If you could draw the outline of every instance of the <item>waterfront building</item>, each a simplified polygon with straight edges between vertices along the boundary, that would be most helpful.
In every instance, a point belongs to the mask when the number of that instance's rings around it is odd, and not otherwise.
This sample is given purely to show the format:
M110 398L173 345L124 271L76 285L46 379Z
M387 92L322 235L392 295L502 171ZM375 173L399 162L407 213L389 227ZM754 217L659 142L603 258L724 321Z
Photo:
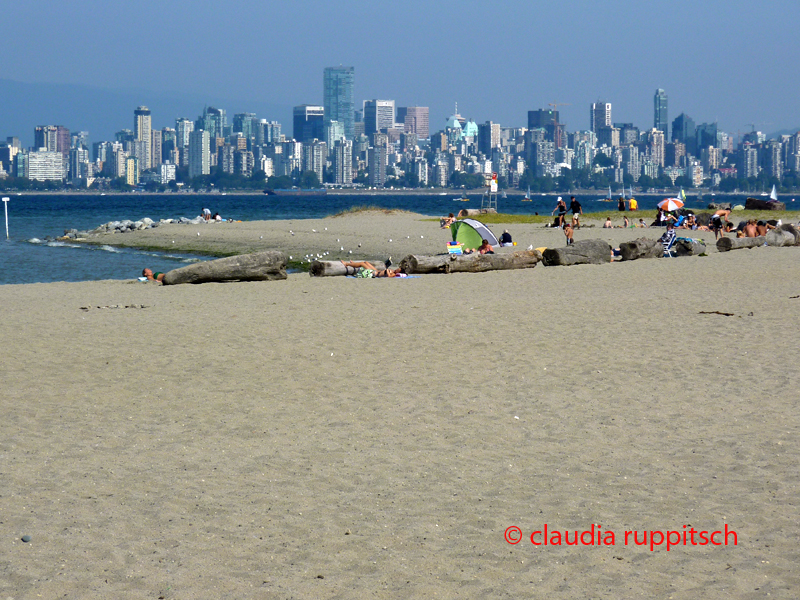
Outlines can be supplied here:
M61 153L65 163L66 164L71 146L71 138L69 129L59 125L60 126L40 126L35 128L34 137L34 149L38 150L43 148L50 152L57 152Z
M203 113L195 122L194 130L203 130L207 132L210 140L216 137L224 137L227 124L227 118L225 109L218 109L214 107L205 107Z
M151 157L152 147L152 128L151 111L145 106L138 106L134 112L134 140L138 142L144 142L143 151L142 155L137 154L139 161L139 169L144 170L152 169L152 161Z
M708 146L701 149L701 160L703 167L706 172L710 172L719 168L722 163L722 158L723 152L721 148L717 148L713 146Z
M324 139L324 106L304 104L303 105L295 106L293 110L293 137L297 142L306 143L310 142L315 139L321 140Z
M718 126L716 122L714 123L702 123L696 127L696 148L704 148L709 146L720 147L720 142L718 133Z
M374 138L373 147L369 148L368 155L369 185L375 187L383 187L387 179L386 170L388 159L388 138L383 134L375 133Z
M61 181L64 177L65 171L64 158L62 152L43 150L29 152L27 156L27 177L32 180L43 181Z
M222 172L229 174L234 174L234 158L235 148L229 144L225 144L220 150L220 157L217 163L221 166Z
M324 118L325 122L334 121L341 123L344 130L344 136L350 140L354 139L355 106L354 95L354 67L328 67L324 69L323 82L323 98Z
M665 163L665 143L664 132L654 128L646 133L646 137L649 155L652 163L658 167L663 168Z
M324 168L327 158L327 146L325 142L315 139L309 143L303 144L302 151L302 171L311 171L317 174L318 179L321 184L324 180Z
M346 139L344 124L335 120L330 121L326 120L324 126L324 140L326 143L329 153L333 152L336 142L342 139Z
M176 147L180 149L184 148L188 148L190 135L195 130L195 123L189 119L183 118L178 118L176 121L176 125L175 129L176 133Z
M599 101L591 104L590 113L590 130L596 133L600 127L609 127L612 125L611 112L611 103Z
M743 145L739 153L739 162L737 166L737 171L738 177L744 179L757 176L759 172L759 164L758 149L751 144L746 142Z
M664 89L657 89L654 95L654 128L663 132L665 136L665 139L669 139L668 104L668 98Z
M69 158L69 174L70 178L73 182L77 182L82 178L86 178L89 165L89 152L86 148L78 146L80 147L71 148Z
M254 113L238 113L234 115L233 124L233 133L241 133L247 141L255 138L258 121Z
M487 156L491 156L493 149L500 147L500 124L487 121L485 123L478 126L478 151Z
M368 137L377 132L393 127L395 122L395 100L380 100L376 99L364 101L364 132Z
M188 155L189 177L192 178L210 174L210 133L201 129L190 132L190 137L188 150Z
M125 173L126 183L131 186L136 186L139 182L139 160L134 156L128 156L125 160Z
M151 168L158 170L162 162L162 147L163 143L162 130L151 130L150 158L151 164Z
M783 175L782 146L782 142L775 140L769 140L763 149L764 169L770 177L781 179Z
M160 174L160 180L162 185L167 185L171 181L176 180L176 165L170 162L164 162L159 166Z
M245 149L246 150L236 150L234 154L234 172L247 178L251 178L255 164L254 156L252 152Z

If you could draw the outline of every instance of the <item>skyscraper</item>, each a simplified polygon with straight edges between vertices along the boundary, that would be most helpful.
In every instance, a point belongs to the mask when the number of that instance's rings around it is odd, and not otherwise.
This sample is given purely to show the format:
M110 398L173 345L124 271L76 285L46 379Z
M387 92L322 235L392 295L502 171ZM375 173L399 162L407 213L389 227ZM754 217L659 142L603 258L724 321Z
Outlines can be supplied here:
M393 128L395 120L395 100L379 100L368 100L364 102L364 114L365 134L369 137L383 129Z
M306 143L315 139L324 140L324 107L312 105L304 104L303 105L295 106L293 110L293 136L296 141Z
M192 131L189 136L189 150L188 155L189 176L192 178L202 175L206 175L210 173L210 137L209 132L202 130Z
M330 121L337 121L343 124L346 138L352 140L354 136L354 67L341 67L328 67L324 69L323 89L324 99L324 119L326 123Z
M664 89L657 89L654 96L654 128L663 132L666 139L669 139L668 104L668 98Z
M145 106L138 106L134 112L134 140L140 142L144 142L143 150L144 154L140 157L139 169L144 170L152 169L152 132L151 111Z
M696 157L697 152L696 135L696 126L694 120L684 113L682 113L672 122L672 140L686 144L686 153Z
M403 121L404 125L404 131L407 133L412 133L416 134L418 139L427 139L430 137L429 128L429 107L415 106L405 107L405 113Z
M609 103L599 101L591 104L590 117L590 128L595 134L600 127L609 127L612 125L611 114L611 104Z

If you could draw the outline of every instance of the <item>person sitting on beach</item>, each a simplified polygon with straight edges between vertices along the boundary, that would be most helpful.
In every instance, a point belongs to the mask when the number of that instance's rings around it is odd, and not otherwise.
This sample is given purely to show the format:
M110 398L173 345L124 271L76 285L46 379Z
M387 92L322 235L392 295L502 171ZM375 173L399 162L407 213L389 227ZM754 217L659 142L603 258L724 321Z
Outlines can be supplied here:
M770 229L775 229L776 227L767 221L759 220L756 224L757 236L765 236Z
M216 221L220 222L223 220L219 213L215 213L213 216L213 220Z
M166 273L158 272L154 272L149 268L144 268L142 272L142 277L146 278L150 281L154 281L163 282L164 277Z
M210 209L206 208L204 208L200 211L202 216L205 221L210 221L211 219L211 213Z
M648 228L648 226L643 219L644 218L640 218L637 224L636 223L636 227L641 228Z
M551 216L557 212L558 212L558 227L564 227L564 218L567 212L567 205L559 195L556 208L551 212Z
M393 269L388 268L384 269L379 269L367 261L341 261L345 268L345 275L360 278L400 277L405 276L401 268Z
M444 229L450 227L450 225L456 221L456 218L453 213L448 213L450 214L446 217L442 217L440 220L440 227Z
M667 228L665 232L658 241L662 244L665 253L669 251L674 243L677 236L674 227L673 223L667 223Z
M744 237L757 237L758 233L755 219L749 219L746 223L743 228Z
M509 247L513 246L512 238L508 230L504 230L504 233L500 236L499 243L501 247Z
M493 248L486 239L483 239L481 244L478 248L474 249L464 249L463 254L471 254L475 253L484 254L494 254Z
M624 216L623 224L623 228L627 228L626 229L630 227L630 223L628 217L626 216L628 215Z
M697 226L696 219L693 213L688 214L686 220L677 228L681 229L685 229L696 230Z
M564 225L564 232L567 242L567 246L574 244L574 238L573 240L574 231L572 226L569 222Z
M607 217L607 218L603 226L603 228L613 228L613 226L610 217Z

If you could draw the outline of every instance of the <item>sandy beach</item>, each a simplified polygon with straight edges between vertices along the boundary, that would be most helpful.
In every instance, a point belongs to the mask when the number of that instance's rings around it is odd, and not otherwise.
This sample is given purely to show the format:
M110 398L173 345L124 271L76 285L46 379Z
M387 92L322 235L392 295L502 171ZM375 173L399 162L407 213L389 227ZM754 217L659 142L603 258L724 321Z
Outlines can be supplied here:
M388 598L797 598L800 557L798 362L800 358L800 247L715 252L712 234L692 234L708 240L709 256L384 280L313 278L298 272L284 281L168 286L132 280L0 286L2 358L0 462L0 598ZM448 234L417 214L360 214L320 220L173 226L113 236L133 245L223 252L279 248L296 257L316 252L367 258L441 252ZM722 531L727 525L729 545L625 545L625 532ZM594 525L616 534L613 545L532 545L544 524L551 530L581 532ZM563 233L532 224L508 227L519 247L564 246ZM575 240L598 238L617 244L641 236L658 237L662 230L604 230L597 226L576 231Z

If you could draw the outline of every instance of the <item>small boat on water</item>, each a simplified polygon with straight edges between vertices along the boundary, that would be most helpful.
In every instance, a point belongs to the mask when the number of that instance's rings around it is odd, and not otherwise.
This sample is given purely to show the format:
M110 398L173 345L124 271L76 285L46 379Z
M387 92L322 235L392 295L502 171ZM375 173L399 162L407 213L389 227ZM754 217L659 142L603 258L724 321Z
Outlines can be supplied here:
M602 198L598 199L598 201L605 202L610 202L614 201L613 196L612 198L611 186L609 185L607 198Z
M527 194L525 196L521 201L524 202L532 202L530 190L530 186L528 186Z
M771 192L769 196L770 200L777 201L778 201L778 197L775 184L773 186Z

